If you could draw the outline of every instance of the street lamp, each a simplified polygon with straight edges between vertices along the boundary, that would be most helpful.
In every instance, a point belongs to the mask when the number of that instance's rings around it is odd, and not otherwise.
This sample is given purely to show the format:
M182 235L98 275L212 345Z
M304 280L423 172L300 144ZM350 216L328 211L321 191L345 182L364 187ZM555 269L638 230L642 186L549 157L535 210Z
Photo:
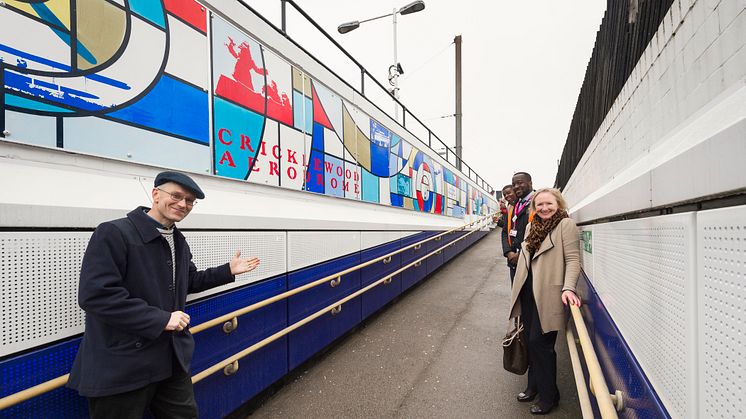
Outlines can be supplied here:
M399 96L398 78L404 72L398 60L397 55L397 14L406 15L419 12L425 9L425 3L421 0L417 0L398 9L394 8L392 13L371 18L359 21L353 21L342 24L337 27L340 34L345 34L358 28L360 24L390 16L393 16L393 47L394 63L389 68L389 82L393 87L391 93L397 100ZM398 120L398 104L395 103L395 119Z

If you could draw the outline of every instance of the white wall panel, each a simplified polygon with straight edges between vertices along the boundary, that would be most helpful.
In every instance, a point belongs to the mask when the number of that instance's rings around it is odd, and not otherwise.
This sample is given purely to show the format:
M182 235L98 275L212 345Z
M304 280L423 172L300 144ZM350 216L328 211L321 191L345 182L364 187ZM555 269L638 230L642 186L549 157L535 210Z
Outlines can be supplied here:
M394 231L362 231L361 234L361 250L363 250L399 239L403 236L404 232Z
M194 262L198 269L204 269L228 263L236 251L240 249L242 258L257 257L261 260L260 264L255 270L237 276L234 283L225 285L200 293L190 295L189 300L191 300L255 282L285 273L287 268L286 254L287 256L286 232L280 231L272 232L184 232L185 237L191 248Z
M327 260L343 256L351 253L360 251L361 237L361 233L357 231L299 232L288 232L288 271L292 271L318 263Z
M695 269L696 245L695 213L688 213L604 224L592 226L593 242L593 273L592 282L613 320L672 417L696 417L696 273Z
M705 418L745 417L744 394L746 385L746 206L698 212L697 217L698 271L699 309L699 367L700 417Z
M0 232L0 300L3 304L0 325L0 356L58 340L82 332L84 327L84 313L77 305L77 294L80 268L84 252L92 232L52 232L48 233L22 232Z

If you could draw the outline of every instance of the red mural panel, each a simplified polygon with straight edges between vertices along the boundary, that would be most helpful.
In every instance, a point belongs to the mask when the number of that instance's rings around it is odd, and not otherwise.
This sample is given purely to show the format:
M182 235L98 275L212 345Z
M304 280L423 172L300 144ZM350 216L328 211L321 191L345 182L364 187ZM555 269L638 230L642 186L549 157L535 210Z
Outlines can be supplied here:
M206 12L203 6L192 0L164 0L165 6L168 12L174 15L198 29L203 33L206 33Z

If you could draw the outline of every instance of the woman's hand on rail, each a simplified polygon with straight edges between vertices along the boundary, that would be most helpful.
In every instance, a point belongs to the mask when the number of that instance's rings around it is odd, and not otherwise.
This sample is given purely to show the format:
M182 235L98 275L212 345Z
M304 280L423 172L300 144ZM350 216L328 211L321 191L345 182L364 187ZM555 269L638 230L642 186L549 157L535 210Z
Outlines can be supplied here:
M573 291L567 290L562 293L562 301L564 305L572 304L578 307L582 306L581 305L581 300Z
M241 254L240 250L238 250L231 260L230 265L231 274L236 275L248 272L253 270L260 264L260 260L255 257L242 259L240 256Z

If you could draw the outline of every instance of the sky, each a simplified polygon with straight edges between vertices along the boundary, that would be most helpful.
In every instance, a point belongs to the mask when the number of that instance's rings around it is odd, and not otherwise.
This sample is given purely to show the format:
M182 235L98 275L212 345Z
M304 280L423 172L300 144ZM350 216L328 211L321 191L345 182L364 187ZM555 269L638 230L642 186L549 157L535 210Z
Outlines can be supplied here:
M425 0L425 11L397 17L397 53L404 72L399 81L400 100L449 146L455 145L455 104L455 52L453 41L455 35L462 35L463 131L463 160L496 190L509 183L514 172L525 171L532 175L535 188L552 186L586 68L606 6L604 0ZM295 0L308 14L382 83L387 86L388 67L393 63L393 22L391 17L364 23L356 30L343 35L337 32L338 24L388 14L410 1ZM287 26L289 35L354 86L359 87L361 77L355 66L288 6ZM261 0L247 2L279 27L280 17L280 0ZM366 81L366 93L391 114L394 110L382 91ZM426 132L412 126L415 135Z

